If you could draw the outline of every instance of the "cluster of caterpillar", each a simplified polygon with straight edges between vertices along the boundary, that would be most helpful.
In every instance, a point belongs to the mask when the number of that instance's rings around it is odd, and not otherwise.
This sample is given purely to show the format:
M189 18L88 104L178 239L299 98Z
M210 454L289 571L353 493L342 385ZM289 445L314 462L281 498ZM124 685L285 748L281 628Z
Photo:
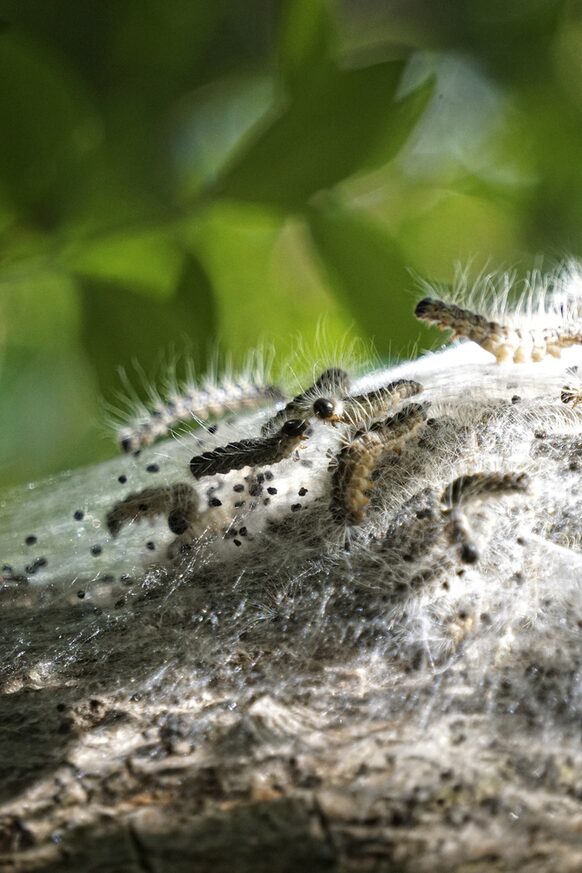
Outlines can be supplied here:
M164 519L170 532L185 544L206 532L230 535L234 519L252 512L257 520L240 526L256 532L282 520L288 508L292 513L315 502L326 504L331 533L341 526L365 531L370 507L382 505L382 469L395 469L399 453L413 449L424 429L436 394L424 392L422 404L417 399L423 392L422 367L415 365L408 370L414 378L393 378L362 391L365 379L355 384L346 370L335 365L324 370L309 387L286 402L282 391L260 375L188 387L186 392L162 402L159 398L147 413L142 407L123 431L122 449L137 452L141 447L173 432L176 421L212 414L216 419L229 414L236 405L271 404L266 414L258 417L255 431L241 436L227 425L234 437L210 448L206 437L199 450L175 474L178 481L167 480L157 486L139 487L138 481L123 499L111 502L108 510L100 516L114 540L131 521ZM421 320L433 319L469 340L476 340L500 361L522 362L528 348L532 361L580 340L582 332L577 290L555 276L543 280L531 275L526 296L511 309L507 301L511 279L497 279L492 299L485 294L494 280L487 279L462 300L457 290L449 300L433 297L422 300L415 309ZM463 561L471 554L471 535L463 530L464 514L447 505L446 536ZM566 370L557 396L576 414L582 393L575 367ZM286 503L287 488L272 480L272 465L281 465L281 478L290 480L292 467L305 472L294 494L310 491L307 500ZM25 563L25 575L42 576L46 569L45 554ZM309 464L315 463L324 475L318 473L317 488L309 489ZM321 463L312 458L310 445L330 456ZM93 541L90 555L99 556L104 544ZM147 463L147 474L160 473L160 464ZM181 440L185 448L198 440L194 433ZM456 471L467 476L476 472L474 463L465 471ZM203 430L207 437L214 433L214 425ZM229 475L242 470L238 479Z
M420 381L401 378L364 393L351 393L351 375L338 366L325 369L312 385L285 403L261 425L259 436L233 441L191 457L188 471L196 481L248 468L254 471L298 456L297 450L308 440L317 421L339 429L339 449L331 456L328 492L329 514L334 523L351 527L363 525L379 469L389 457L398 455L426 425L429 403L409 402L424 390ZM523 298L511 309L507 300L515 279L505 276L502 281L486 277L469 292L465 306L458 305L459 287L448 298L425 297L416 305L415 315L420 319L452 331L453 336L472 340L494 355L497 362L522 363L560 355L562 348L582 342L582 323L579 319L577 297L562 284L559 295L555 286L558 280L535 273L526 278ZM280 389L270 384L232 380L229 387L195 389L158 404L123 433L122 449L134 451L171 431L178 420L224 414L240 404L250 405L284 398ZM134 492L114 505L107 516L107 529L115 537L126 522L163 514L171 531L178 535L187 534L204 515L191 484ZM457 548L461 560L468 563L478 559L460 502L498 491L523 490L525 478L466 473L440 498L448 541ZM560 399L574 407L578 402L578 393L565 384ZM208 509L217 508L223 504L211 488Z
M44 531L30 502L14 513L5 529L19 527L18 539L0 538L0 573L5 587L27 596L52 584L76 605L86 609L107 603L122 603L143 591L144 580L216 580L263 578L270 591L280 579L299 585L321 571L336 578L340 587L347 580L385 590L400 634L418 644L417 626L403 617L404 603L415 602L408 616L421 616L431 652L439 650L444 611L458 594L465 608L470 599L459 580L474 584L491 573L504 573L509 580L521 566L522 538L524 564L554 548L556 561L566 537L577 536L557 510L571 497L554 496L549 484L559 481L550 456L554 434L579 434L581 390L574 364L581 359L575 348L564 355L565 361L497 366L496 359L470 342L392 369L358 376L332 359L304 383L305 390L276 393L281 399L232 422L230 402L213 408L217 421L148 449L138 456L124 453L81 483L62 505L57 538ZM576 470L582 451L574 442L566 461L566 449L556 449L561 467ZM39 488L34 495L40 508L43 498Z
M350 376L340 368L331 368L324 371L309 388L293 398L263 425L260 436L232 442L195 456L190 460L189 469L195 479L224 474L247 467L258 468L277 463L291 456L308 436L310 418L334 425L345 424L348 430L344 438L345 443L336 460L331 490L330 514L338 522L350 525L362 524L372 485L371 478L382 458L389 451L399 452L405 440L421 427L426 418L424 408L412 403L398 414L382 418L405 401L421 392L423 385L412 380L399 380L365 394L349 396ZM133 493L115 505L106 516L109 533L116 537L124 523L158 515L167 515L170 530L181 535L195 518L195 501L189 493L185 501L180 489L187 486L173 486ZM176 525L176 492L187 505L189 511L179 513L179 531Z

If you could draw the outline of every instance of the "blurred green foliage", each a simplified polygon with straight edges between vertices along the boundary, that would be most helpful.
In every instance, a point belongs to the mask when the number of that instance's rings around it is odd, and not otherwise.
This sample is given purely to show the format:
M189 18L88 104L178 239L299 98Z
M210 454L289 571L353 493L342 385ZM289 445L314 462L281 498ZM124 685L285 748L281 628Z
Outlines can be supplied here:
M164 358L190 356L201 373L218 347L240 362L249 348L268 341L283 362L301 335L308 348L323 317L330 346L350 334L373 340L381 356L407 354L421 331L412 318L415 272L440 281L450 281L456 261L528 267L542 253L546 262L582 249L582 19L580 3L550 0L470 0L439 4L431 0L211 0L125 0L85 3L74 0L0 0L0 480L8 484L107 456L116 450L105 430L102 403L122 390L118 367L132 373L136 361L148 380L161 376Z

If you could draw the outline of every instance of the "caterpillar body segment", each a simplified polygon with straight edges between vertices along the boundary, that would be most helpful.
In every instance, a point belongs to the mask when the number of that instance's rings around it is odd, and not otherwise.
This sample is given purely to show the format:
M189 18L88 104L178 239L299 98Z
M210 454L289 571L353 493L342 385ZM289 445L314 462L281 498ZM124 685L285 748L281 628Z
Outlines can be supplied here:
M342 449L337 457L332 479L330 509L333 519L339 524L358 525L364 521L366 508L369 502L372 489L373 474L385 456L391 452L400 453L404 444L426 423L426 412L424 407L418 404L410 404L397 414L382 421L376 422L369 428L358 431Z
M571 407L575 408L582 403L582 381L579 374L579 366L575 366L569 367L566 373L568 380L562 387L560 393L560 399L562 403Z
M459 507L455 506L446 511L445 532L449 543L453 546L457 548L460 560L464 563L473 564L479 560L479 552L472 535L468 521L465 515Z
M559 357L563 348L582 343L582 322L564 320L560 323L528 327L525 319L522 327L515 315L506 323L488 319L483 315L450 302L435 298L428 297L421 300L414 309L416 317L443 330L451 330L453 339L463 337L475 342L494 355L498 363L513 361L514 363L537 362L548 356Z
M479 473L463 475L456 478L443 491L440 500L445 507L456 507L463 501L483 496L516 491L526 491L529 485L529 479L526 473L489 473L479 472Z
M260 467L279 462L289 456L302 443L308 423L301 419L288 419L277 433L270 436L246 439L230 443L192 458L190 462L190 470L195 479L199 479L205 476L227 473L232 470L237 470L247 466Z
M126 453L132 453L144 448L169 435L177 425L195 419L207 419L221 416L229 412L235 412L256 407L264 403L275 402L283 399L282 392L275 386L242 380L229 380L201 387L193 386L187 387L182 391L172 393L167 399L161 398L154 400L150 408L144 408L125 425L118 429L118 439L121 450Z
M561 402L574 408L578 407L582 402L582 392L579 388L575 388L569 385L564 385L561 391L560 396Z
M525 473L481 473L463 475L452 481L443 491L440 498L443 517L445 521L445 533L450 544L458 549L460 559L465 563L476 563L479 559L479 553L473 539L471 530L462 505L483 497L500 495L506 493L528 491L529 479Z
M179 483L171 486L153 487L129 494L125 499L115 504L106 516L106 524L110 534L114 537L118 535L124 524L146 518L151 518L161 515L167 515L169 529L177 535L185 532L188 528L198 517L199 500L194 490L188 483Z

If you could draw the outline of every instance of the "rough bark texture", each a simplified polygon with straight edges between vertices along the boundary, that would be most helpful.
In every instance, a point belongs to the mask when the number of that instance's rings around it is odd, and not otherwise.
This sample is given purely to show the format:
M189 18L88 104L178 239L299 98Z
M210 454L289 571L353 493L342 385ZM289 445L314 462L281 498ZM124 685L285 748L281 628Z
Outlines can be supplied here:
M312 467L285 460L273 481L285 495L281 514L257 523L254 543L225 554L222 530L208 525L183 563L138 572L137 541L170 539L165 526L142 523L98 557L99 571L87 570L89 546L96 540L108 544L102 520L116 498L117 477L130 469L130 486L151 457L169 457L174 469L187 470L188 446L154 451L134 461L122 460L6 497L1 506L0 560L6 561L0 613L3 693L0 703L0 870L12 873L123 873L355 871L541 872L582 870L581 667L580 534L582 415L559 400L565 364L496 366L485 353L467 346L430 361L377 376L378 384L400 376L421 380L431 410L425 434L378 470L366 524L347 536L329 516L329 459L314 461L340 438L330 428L313 437ZM447 532L442 490L461 473L517 470L531 477L528 493L466 502L466 520L480 551L477 564L464 564ZM53 576L21 569L31 553L23 543L26 534L36 534ZM298 488L311 489L313 500L292 511ZM85 513L83 532L70 519L82 500Z

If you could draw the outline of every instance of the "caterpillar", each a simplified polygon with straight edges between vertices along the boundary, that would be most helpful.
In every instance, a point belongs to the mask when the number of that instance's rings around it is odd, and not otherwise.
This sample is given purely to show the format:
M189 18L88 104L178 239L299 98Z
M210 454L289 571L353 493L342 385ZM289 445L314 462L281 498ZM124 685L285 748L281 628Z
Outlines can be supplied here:
M333 367L325 370L306 391L302 392L294 397L290 402L263 425L262 430L262 435L269 435L279 428L285 421L295 418L304 418L313 413L314 399L329 394L343 394L349 390L350 382L349 375L344 370Z
M515 363L522 363L528 361L541 361L547 356L559 357L563 348L582 343L582 324L559 327L550 327L535 329L527 329L487 320L484 316L451 303L433 298L425 298L417 304L415 311L416 317L443 330L451 329L453 338L465 337L475 342L494 355L498 363L511 360Z
M424 386L413 380L407 380L401 379L364 394L344 397L340 400L336 400L326 397L317 398L313 404L313 412L316 417L333 425L337 423L345 423L354 426L360 426L366 422L371 421L388 412L404 400L412 397L422 392Z
M246 466L259 467L278 462L289 456L300 444L307 428L307 422L301 419L288 419L278 431L271 436L247 439L231 443L193 457L190 462L190 471L196 479L240 469Z
M481 277L468 292L466 274L458 274L452 300L433 296L424 297L417 305L415 311L416 317L443 330L450 330L453 338L464 337L475 342L493 355L499 363L510 361L515 363L538 362L549 356L559 358L564 348L582 343L582 324L580 309L575 290L575 277L566 271L544 275L534 269L520 284L513 273ZM520 288L522 293L511 306L508 302Z
M574 408L578 406L582 401L582 386L578 372L578 366L569 368L568 373L570 380L567 384L564 384L561 390L560 395L561 402Z
M168 436L174 427L181 423L194 419L205 419L258 406L263 403L275 402L283 399L283 393L274 385L262 384L242 378L236 381L227 379L216 384L209 383L201 387L189 385L179 392L175 391L168 399L156 398L151 408L144 407L126 424L118 428L117 436L120 448L125 453L134 453L164 437Z
M186 483L179 483L171 486L147 488L139 492L130 493L125 499L115 504L106 516L106 524L109 532L114 538L118 535L124 524L133 521L138 521L144 518L150 518L160 515L167 514L169 530L176 535L182 535L198 516L198 498L192 487Z
M479 552L473 540L468 522L460 504L482 497L511 492L525 492L529 486L529 477L524 473L480 473L460 476L451 482L443 491L440 498L445 524L445 532L450 544L458 548L460 558L462 562L472 564L479 560Z
M366 508L370 500L373 473L387 453L391 452L399 453L404 443L425 424L426 418L425 408L418 404L410 404L394 416L372 424L369 428L358 431L342 449L336 459L332 478L330 512L335 522L357 525L364 521Z

